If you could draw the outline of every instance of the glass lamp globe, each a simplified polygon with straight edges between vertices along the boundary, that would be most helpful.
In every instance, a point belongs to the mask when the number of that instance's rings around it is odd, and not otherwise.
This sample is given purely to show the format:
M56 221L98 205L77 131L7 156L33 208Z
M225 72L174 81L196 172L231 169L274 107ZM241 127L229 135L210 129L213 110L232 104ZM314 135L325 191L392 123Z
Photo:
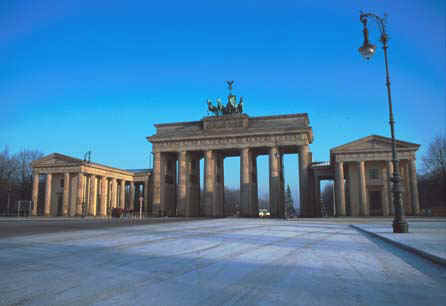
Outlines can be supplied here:
M359 51L362 56L367 60L369 60L374 54L376 50L376 46L367 42L365 42L362 47L359 48Z

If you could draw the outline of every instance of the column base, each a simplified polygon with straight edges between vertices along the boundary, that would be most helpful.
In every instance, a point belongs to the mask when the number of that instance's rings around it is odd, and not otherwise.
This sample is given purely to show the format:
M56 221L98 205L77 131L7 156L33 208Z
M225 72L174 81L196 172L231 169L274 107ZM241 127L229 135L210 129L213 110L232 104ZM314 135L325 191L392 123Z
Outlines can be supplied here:
M408 225L407 221L393 221L393 232L396 233L408 233Z

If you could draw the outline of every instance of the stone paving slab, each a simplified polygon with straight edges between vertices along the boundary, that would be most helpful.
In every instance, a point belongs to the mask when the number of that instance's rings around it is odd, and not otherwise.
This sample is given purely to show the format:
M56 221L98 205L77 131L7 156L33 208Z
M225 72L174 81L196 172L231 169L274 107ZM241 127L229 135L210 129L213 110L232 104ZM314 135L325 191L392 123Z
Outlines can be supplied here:
M174 222L48 233L0 238L0 305L197 305L201 306L228 305L264 305L281 306L310 305L385 305L400 306L443 305L446 300L446 268L432 263L368 235L364 235L347 224L327 220L294 222L276 219L225 219L196 220L189 222Z
M422 256L438 264L446 266L446 219L440 221L439 220L426 222L420 221L413 221L409 220L409 233L401 234L397 234L393 233L392 225L383 223L367 224L352 224L352 227L363 231L385 240L398 246Z

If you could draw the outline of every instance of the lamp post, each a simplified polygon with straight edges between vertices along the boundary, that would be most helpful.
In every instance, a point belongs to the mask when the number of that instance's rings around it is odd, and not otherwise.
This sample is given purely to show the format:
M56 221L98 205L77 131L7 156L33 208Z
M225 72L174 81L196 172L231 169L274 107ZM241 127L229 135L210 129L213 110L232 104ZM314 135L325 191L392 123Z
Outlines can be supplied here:
M386 71L386 84L388 97L389 115L389 122L391 131L392 147L393 176L391 180L393 183L392 194L393 192L393 202L395 209L395 214L393 222L393 233L408 233L408 224L404 216L404 209L402 199L401 180L399 168L399 162L397 156L394 127L394 119L392 106L390 82L387 52L388 44L387 46L388 36L385 30L385 19L386 15L382 18L374 14L361 12L360 19L364 27L363 31L364 37L364 43L359 49L360 54L368 61L376 51L376 47L368 41L368 33L367 24L368 18L374 19L377 23L381 33L380 41L382 42L383 46Z

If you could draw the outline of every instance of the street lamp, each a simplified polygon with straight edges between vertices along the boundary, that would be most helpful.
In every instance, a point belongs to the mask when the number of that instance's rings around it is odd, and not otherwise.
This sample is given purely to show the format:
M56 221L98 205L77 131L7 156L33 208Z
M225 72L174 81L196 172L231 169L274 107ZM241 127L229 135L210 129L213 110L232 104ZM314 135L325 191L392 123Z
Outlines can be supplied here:
M368 35L367 24L368 18L374 19L377 23L381 33L380 41L382 42L383 46L386 71L386 82L388 98L389 114L389 122L391 131L392 145L393 176L391 180L393 183L392 194L393 192L393 202L395 209L395 214L393 222L393 233L408 233L408 224L404 216L404 209L402 199L401 180L399 168L399 162L397 156L396 145L394 131L394 119L392 107L391 93L389 71L388 65L387 50L388 35L385 30L385 21L386 15L382 18L374 14L361 12L360 19L364 27L363 31L364 37L364 43L359 49L360 54L368 61L376 51L376 47L368 41Z

